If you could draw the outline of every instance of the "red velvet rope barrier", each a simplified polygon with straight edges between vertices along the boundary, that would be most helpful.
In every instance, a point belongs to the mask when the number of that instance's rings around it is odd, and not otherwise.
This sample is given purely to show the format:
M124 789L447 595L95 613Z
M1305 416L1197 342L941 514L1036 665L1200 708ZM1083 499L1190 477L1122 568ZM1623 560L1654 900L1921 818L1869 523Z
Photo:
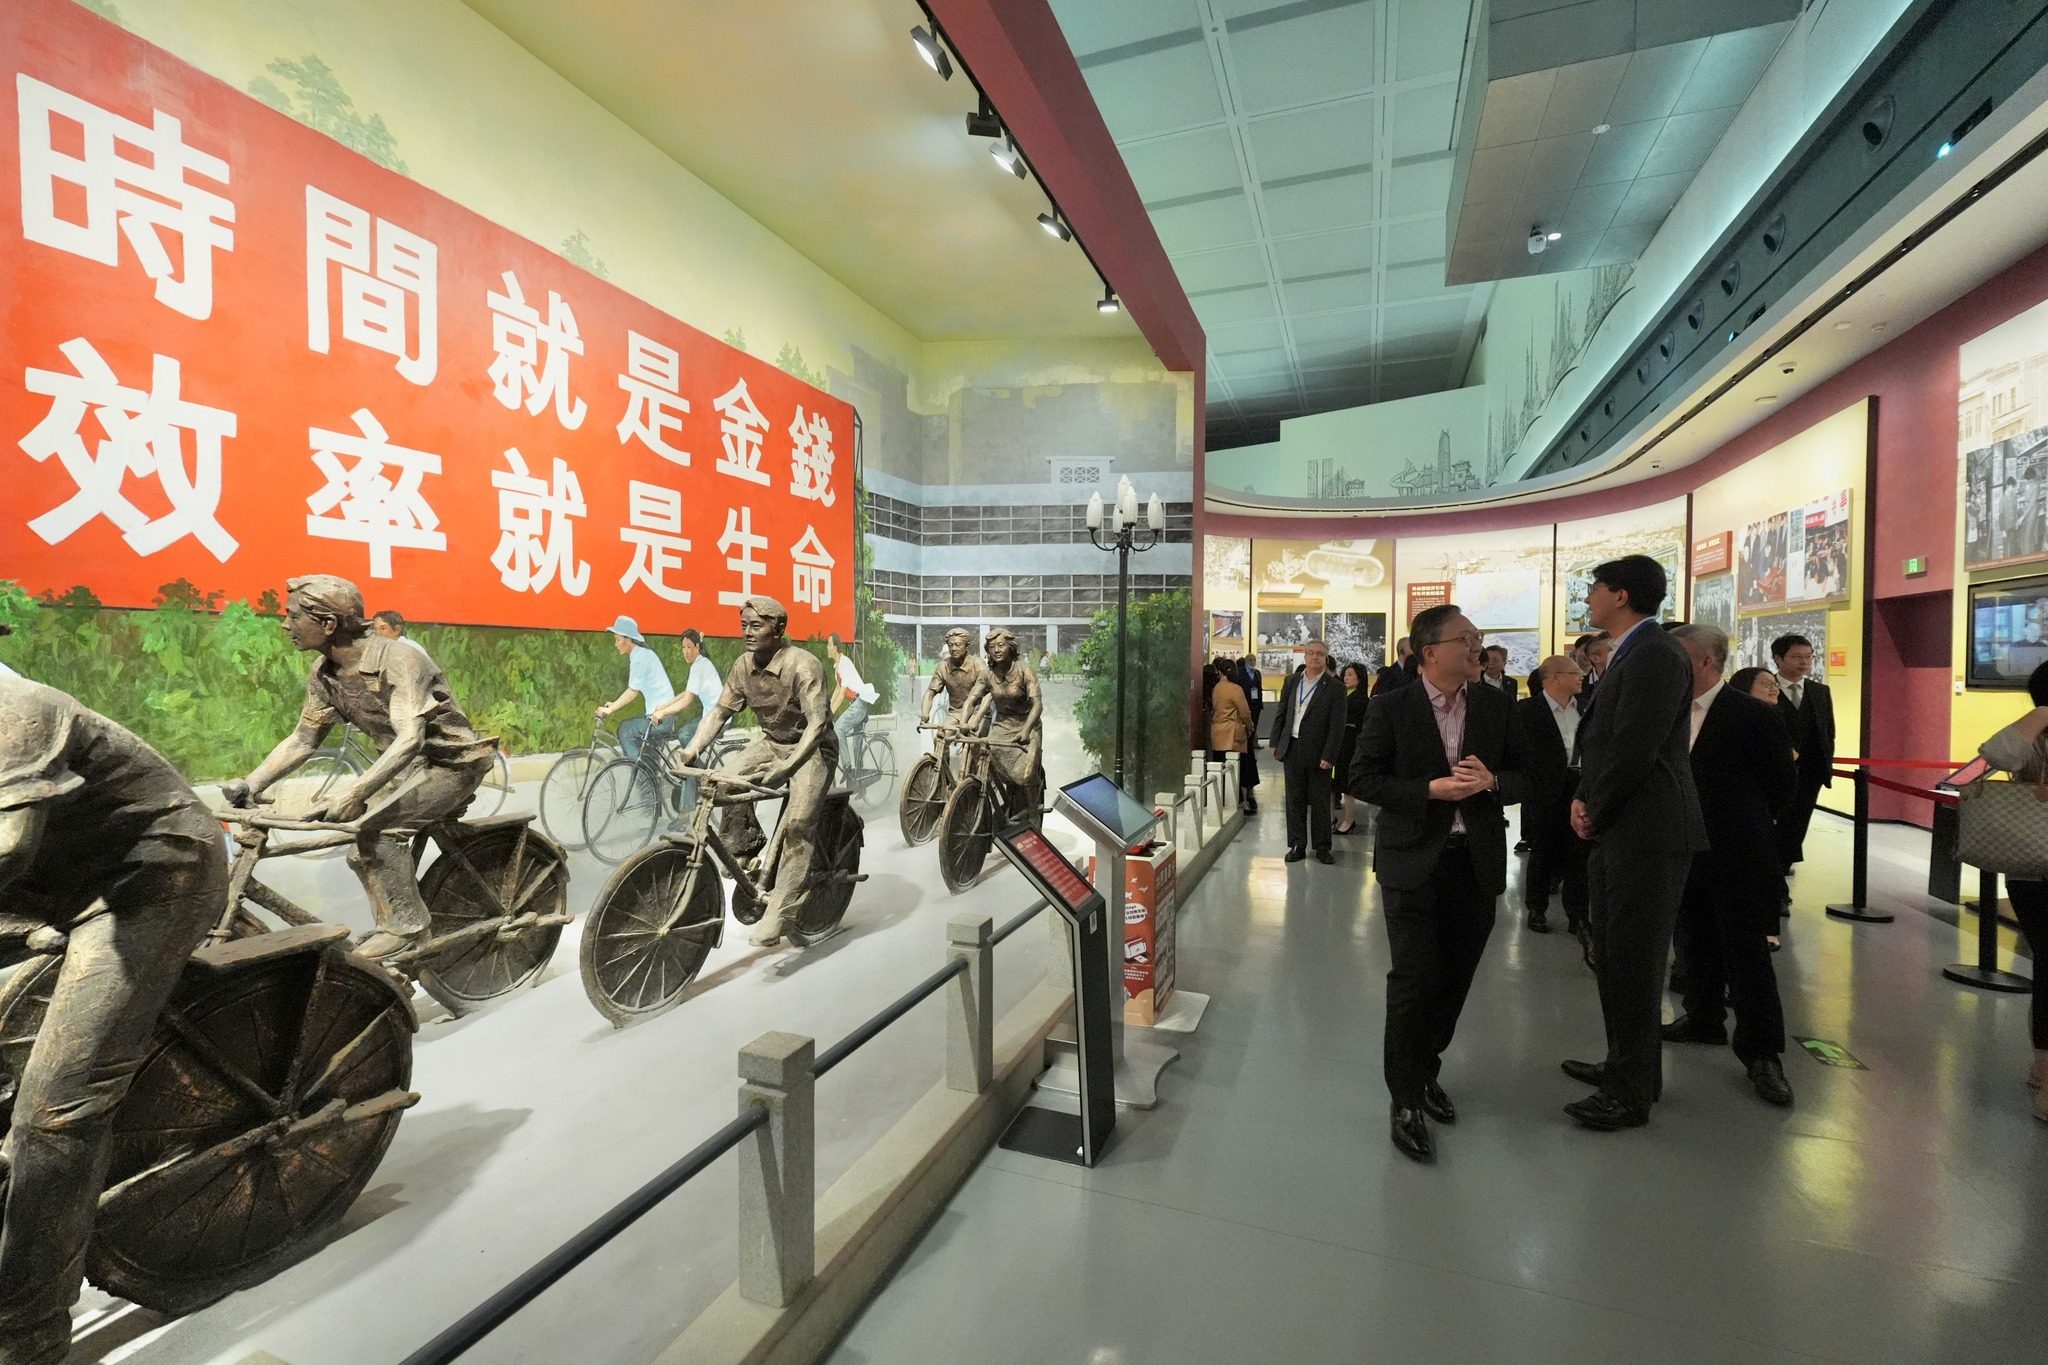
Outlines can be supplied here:
M1916 760L1852 757L1833 759L1834 764L1845 766L1856 766L1870 768L1897 768L1952 771L1961 767L1971 760Z
M1957 805L1959 801L1957 793L1922 788L1892 781L1867 772L1837 768L1834 775L1864 782L1871 786L1901 793L1944 805ZM1914 765L1919 766L1934 766L1946 768L1951 765Z

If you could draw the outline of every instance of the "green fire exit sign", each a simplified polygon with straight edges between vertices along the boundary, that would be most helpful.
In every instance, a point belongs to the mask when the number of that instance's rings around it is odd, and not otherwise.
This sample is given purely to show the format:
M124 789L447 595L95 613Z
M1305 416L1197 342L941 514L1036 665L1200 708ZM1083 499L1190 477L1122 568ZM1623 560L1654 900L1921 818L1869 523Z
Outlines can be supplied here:
M1915 576L1924 575L1927 571L1927 562L1924 557L1917 556L1907 558L1904 562L1904 576Z

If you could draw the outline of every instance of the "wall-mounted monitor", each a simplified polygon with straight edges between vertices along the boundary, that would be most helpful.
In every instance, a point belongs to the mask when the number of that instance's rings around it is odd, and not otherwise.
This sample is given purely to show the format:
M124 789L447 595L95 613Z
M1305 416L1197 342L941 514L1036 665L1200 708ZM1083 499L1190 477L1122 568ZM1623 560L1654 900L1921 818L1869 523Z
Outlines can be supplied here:
M1969 588L1967 682L1973 688L2024 689L2032 672L2048 659L2048 576L1975 585Z

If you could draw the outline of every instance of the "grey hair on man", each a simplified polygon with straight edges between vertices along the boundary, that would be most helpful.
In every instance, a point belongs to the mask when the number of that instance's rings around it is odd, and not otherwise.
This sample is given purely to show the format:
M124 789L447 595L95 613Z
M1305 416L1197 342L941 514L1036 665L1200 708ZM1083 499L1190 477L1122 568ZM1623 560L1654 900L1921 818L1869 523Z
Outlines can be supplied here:
M1683 644L1696 646L1713 661L1718 673L1725 675L1730 654L1730 641L1728 635L1717 627L1696 623L1674 626L1669 632Z

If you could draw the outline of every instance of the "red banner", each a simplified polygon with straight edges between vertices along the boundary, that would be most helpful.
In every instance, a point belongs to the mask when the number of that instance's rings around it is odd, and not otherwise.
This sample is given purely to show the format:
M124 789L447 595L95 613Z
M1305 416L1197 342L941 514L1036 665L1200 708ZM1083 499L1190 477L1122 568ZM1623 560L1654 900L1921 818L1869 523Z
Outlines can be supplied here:
M738 598L764 592L789 606L795 637L853 632L854 418L852 407L689 326L63 0L16 0L0 8L7 83L0 95L0 485L0 574L40 593L84 586L109 605L146 606L172 580L251 599L296 573L335 572L358 582L370 604L426 621L601 629L624 611L650 629L735 633Z

